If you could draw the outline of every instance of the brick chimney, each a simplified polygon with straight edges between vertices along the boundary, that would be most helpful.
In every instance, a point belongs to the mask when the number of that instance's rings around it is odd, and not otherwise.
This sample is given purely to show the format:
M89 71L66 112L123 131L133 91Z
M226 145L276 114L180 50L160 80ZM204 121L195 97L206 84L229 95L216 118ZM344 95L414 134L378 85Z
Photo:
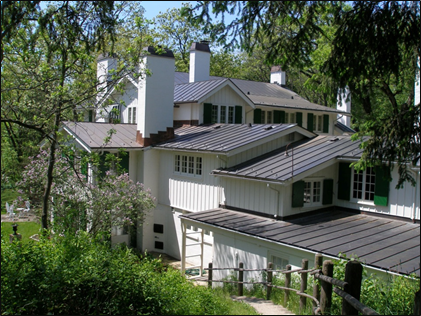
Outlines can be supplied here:
M210 66L210 58L211 54L208 41L197 42L193 43L190 49L190 57L189 78L189 83L195 82L209 80Z
M150 76L143 75L139 82L138 97L137 131L136 140L139 144L146 147L172 138L174 137L173 118L175 61L172 51L164 49L161 52L150 46L143 49L144 53L140 67L142 73L147 69L151 72Z

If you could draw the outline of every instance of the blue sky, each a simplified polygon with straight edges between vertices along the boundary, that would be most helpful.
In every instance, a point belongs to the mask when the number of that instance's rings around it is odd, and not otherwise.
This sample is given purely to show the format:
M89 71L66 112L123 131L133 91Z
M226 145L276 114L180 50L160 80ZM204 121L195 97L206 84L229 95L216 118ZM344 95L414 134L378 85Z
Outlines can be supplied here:
M146 12L145 11L145 16L148 20L153 18L161 12L163 13L167 11L167 9L177 8L181 8L183 3L190 3L195 6L196 2L197 1L141 1L141 6L145 8Z

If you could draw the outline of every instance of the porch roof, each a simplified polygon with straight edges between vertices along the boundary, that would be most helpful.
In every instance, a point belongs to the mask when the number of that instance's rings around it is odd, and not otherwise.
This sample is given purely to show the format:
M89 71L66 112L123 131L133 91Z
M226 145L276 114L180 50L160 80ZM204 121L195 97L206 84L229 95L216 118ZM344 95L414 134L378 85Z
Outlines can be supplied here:
M405 274L415 273L420 277L420 225L389 218L383 218L369 215L357 214L341 210L321 210L316 214L290 220L281 221L231 210L218 208L210 210L183 215L179 217L187 220L212 226L264 240L298 248L307 251L315 252L334 257L338 257L340 252L346 254L348 258L352 255L356 255L361 261L369 267Z

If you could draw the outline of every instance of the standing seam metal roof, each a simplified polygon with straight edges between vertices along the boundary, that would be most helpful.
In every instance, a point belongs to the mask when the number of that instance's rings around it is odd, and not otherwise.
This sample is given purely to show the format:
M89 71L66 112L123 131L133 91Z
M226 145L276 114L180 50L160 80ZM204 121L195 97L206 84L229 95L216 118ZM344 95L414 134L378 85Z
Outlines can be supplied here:
M333 159L343 156L359 158L362 152L359 148L360 142L356 141L352 141L350 136L339 136L335 137L329 136L318 136L311 139L306 139L292 143L288 147L288 152L286 146L232 167L225 169L217 169L212 171L213 175L227 176L243 178L250 178L262 180L278 181L283 182L306 171Z
M317 214L305 216L293 220L277 221L250 214L224 209L213 209L179 216L182 218L258 238L271 242L276 242L314 252L337 257L340 252L346 253L348 257L354 254L364 263L371 267L406 274L416 273L419 277L420 273L420 224L414 224L388 218L381 218L373 216L350 213L336 209L332 211L321 210Z

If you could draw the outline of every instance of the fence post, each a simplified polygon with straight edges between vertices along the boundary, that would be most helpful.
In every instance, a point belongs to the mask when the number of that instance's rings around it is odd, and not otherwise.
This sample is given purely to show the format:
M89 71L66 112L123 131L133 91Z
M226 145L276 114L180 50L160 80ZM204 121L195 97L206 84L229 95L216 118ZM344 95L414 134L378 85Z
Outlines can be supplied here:
M301 274L301 281L300 292L305 293L305 292L307 288L307 279L308 273L306 272L302 273ZM306 297L304 296L300 296L300 309L301 315L305 309L306 305ZM301 266L303 270L308 270L308 259L302 259L302 264Z
M268 266L267 283L267 288L266 299L269 300L270 300L271 293L272 287L272 278L273 274L272 270L273 266L272 262L269 262Z
M414 311L413 315L420 315L420 290L418 290L415 295L414 306L413 313Z
M213 265L211 261L208 265L209 270L208 271L208 288L212 288L212 283L213 271L212 269Z
M320 290L317 279L314 279L313 292L313 297L315 297L320 303ZM315 255L315 261L314 268L317 269L321 269L323 262L323 256L319 253ZM317 305L315 301L313 301L313 306L312 313L314 316L315 307L316 309Z
M238 296L243 296L243 262L240 262L239 265L238 284Z
M285 276L285 286L286 288L290 288L291 280L291 273L286 273ZM284 295L284 306L288 306L285 304L287 304L289 297L289 291L287 290L285 290ZM286 270L290 271L291 269L291 265L288 264L286 267Z
M320 302L321 312L323 315L330 314L331 307L332 301L332 286L329 282L321 281L321 289ZM322 274L326 276L333 277L333 264L331 260L326 260L323 262L322 273Z
M360 299L361 288L362 276L363 266L358 262L353 260L348 262L346 265L345 272L345 279L344 281L348 283L344 288L344 291L351 295L359 301ZM342 305L342 315L358 315L358 310L351 305L343 298Z

